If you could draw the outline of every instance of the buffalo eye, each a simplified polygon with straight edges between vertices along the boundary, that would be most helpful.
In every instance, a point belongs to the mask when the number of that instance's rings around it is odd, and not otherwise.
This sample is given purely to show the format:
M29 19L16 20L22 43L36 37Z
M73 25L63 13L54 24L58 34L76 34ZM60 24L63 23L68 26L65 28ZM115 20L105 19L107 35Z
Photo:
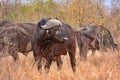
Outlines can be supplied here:
M56 31L59 30L59 26L56 26L52 28L55 32Z

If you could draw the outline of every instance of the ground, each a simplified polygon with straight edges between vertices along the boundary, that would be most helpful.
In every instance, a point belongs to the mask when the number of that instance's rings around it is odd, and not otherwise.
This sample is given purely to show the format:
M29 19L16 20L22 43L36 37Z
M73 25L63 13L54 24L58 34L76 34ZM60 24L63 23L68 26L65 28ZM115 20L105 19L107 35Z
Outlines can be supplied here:
M47 75L43 70L41 75L37 70L37 66L35 65L33 66L34 61L33 56L31 51L28 56L28 57L23 56L20 52L19 54L20 58L20 60L16 62L10 56L8 57L4 57L0 62L0 80L120 80L120 54L119 54L116 52L109 51L104 53L102 52L98 52L98 50L94 56L89 56L88 60L85 62L80 61L79 55L79 53L78 49L76 55L77 63L77 68L75 73L72 71L68 55L66 56L62 56L63 61L64 61L62 69L59 71L58 71L55 63L54 62L52 63L50 72Z

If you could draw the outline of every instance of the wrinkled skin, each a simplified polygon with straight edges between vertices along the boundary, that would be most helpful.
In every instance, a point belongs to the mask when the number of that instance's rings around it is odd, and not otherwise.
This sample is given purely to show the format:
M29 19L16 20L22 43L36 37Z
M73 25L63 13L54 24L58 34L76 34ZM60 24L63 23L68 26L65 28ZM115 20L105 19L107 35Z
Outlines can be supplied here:
M103 26L102 25L100 26L90 26L88 27L92 30L92 34L94 34L93 37L95 35L100 44L99 43L100 50L106 50L108 48L109 49L113 49L114 51L117 47L116 43L115 43L111 34L109 30ZM89 34L91 34L90 32Z
M95 51L98 50L99 50L99 43L97 39L91 44L92 40L93 42L92 36L89 37L84 34L83 32L77 31L76 32L76 37L78 45L78 47L80 51L79 53L80 55L81 60L86 61L87 57L87 52L90 50L92 50L93 55ZM89 34L90 34L90 33L89 32Z
M111 35L110 31L106 28L105 28L102 26L86 26L88 27L84 26L86 27L80 27L80 29L76 31L75 30L77 39L79 50L80 48L80 56L86 59L88 50L90 50L90 49L94 52L95 50L99 50L114 49L112 50L119 49L117 47L118 45L114 43L113 37Z
M41 59L43 56L46 60L46 63L44 68L45 68L46 71L49 71L50 67L51 64L54 59L57 59L57 66L61 67L62 61L60 56L62 55L66 55L68 51L70 58L70 60L73 71L75 71L75 65L76 67L75 61L76 63L75 56L76 47L75 40L75 35L73 29L67 24L63 22L62 21L62 26L56 27L54 27L48 30L44 30L40 28L42 27L39 27L45 24L45 23L43 24L43 20L41 19L38 23L37 27L32 39L32 43L33 53L35 60L36 61L38 62L38 70L41 70L42 65L41 63Z
M15 61L19 59L18 54L18 52L20 52L24 54L26 57L29 51L30 52L32 50L31 41L32 36L34 31L34 27L37 25L34 23L14 23L10 21L2 21L0 25L0 51L1 51L0 55L1 57L11 55Z
M95 28L95 33L100 44L99 43L100 50L105 51L108 49L110 49L114 51L114 50L118 48L118 47L114 41L114 40L109 30L103 26L93 26L90 28Z

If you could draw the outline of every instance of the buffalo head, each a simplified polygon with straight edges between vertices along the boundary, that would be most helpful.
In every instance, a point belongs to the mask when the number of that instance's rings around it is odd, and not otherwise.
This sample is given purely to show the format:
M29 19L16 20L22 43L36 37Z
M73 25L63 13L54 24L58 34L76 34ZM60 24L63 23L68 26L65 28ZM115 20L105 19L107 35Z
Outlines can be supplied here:
M69 39L67 37L63 37L62 34L61 30L60 29L62 25L61 21L60 21L56 19L52 19L48 18L50 19L46 18L42 18L38 23L39 28L42 30L46 38L47 36L47 39L51 39L58 42L63 42L67 40Z

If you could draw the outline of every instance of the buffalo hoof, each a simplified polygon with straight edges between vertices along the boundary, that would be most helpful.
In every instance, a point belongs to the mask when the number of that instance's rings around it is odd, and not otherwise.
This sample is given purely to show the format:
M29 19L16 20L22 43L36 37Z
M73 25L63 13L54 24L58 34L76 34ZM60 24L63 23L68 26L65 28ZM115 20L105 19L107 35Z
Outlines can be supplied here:
M73 67L73 72L76 72L76 67Z

